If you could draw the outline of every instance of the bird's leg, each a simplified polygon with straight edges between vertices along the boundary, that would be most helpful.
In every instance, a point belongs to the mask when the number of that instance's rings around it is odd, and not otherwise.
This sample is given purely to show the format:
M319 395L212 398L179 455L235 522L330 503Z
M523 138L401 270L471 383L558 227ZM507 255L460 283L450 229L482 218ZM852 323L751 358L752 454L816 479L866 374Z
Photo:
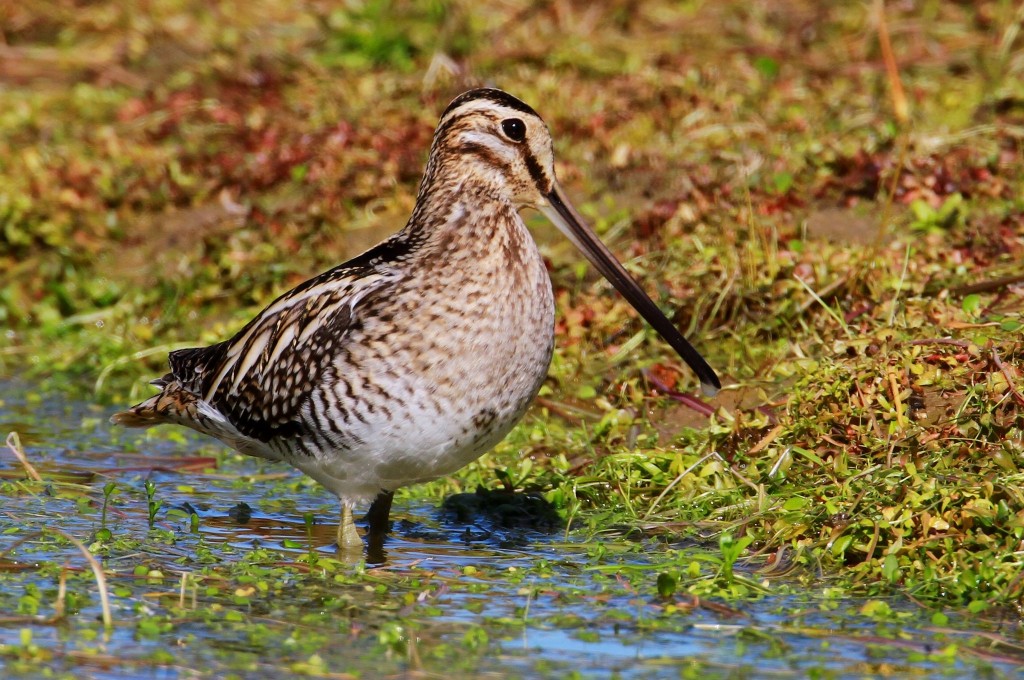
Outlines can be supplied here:
M348 551L356 549L361 551L363 547L363 543L354 523L351 506L348 503L342 502L342 512L337 534L337 545L339 551Z
M372 503L366 517L368 524L368 533L371 535L382 535L390 533L391 526L389 519L389 515L393 500L394 492L390 491L382 491L377 496Z

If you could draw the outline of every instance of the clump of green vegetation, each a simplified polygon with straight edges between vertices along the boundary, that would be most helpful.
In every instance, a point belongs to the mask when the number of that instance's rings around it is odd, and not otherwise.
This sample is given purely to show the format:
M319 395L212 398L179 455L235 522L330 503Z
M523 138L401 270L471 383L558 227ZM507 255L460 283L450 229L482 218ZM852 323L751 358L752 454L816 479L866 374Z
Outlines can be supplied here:
M270 4L224 8L185 0L146 5L21 3L9 9L0 77L0 372L87 385L91 401L122 404L149 393L145 382L162 371L168 350L223 340L282 290L355 254L401 225L411 208L436 117L450 97L471 86L495 83L534 105L553 129L561 179L591 222L725 377L723 394L705 403L686 398L695 381L609 287L597 283L573 250L534 220L554 280L559 308L556 355L538 406L506 442L453 478L403 492L407 500L498 486L531 490L553 504L576 535L703 545L705 552L642 571L646 592L681 612L684 596L742 601L763 594L762 580L826 581L845 596L871 597L866 616L897 617L880 598L899 592L935 607L993 612L1021 605L1024 516L1024 208L1021 191L1024 84L1019 12L1007 2L926 3L888 8L884 25L867 5L793 4L771 10L746 3L651 3L482 9L468 3L353 2L331 10ZM181 586L210 598L191 614L208 622L310 570L342 583L352 576L313 549L305 528L293 539L307 561L263 582L259 555L212 556L199 539L181 559L209 570ZM123 554L173 539L159 530L126 536L106 514L129 496L144 509L137 521L152 528L172 509L195 530L209 521L142 480L75 492L105 513L92 529L97 553ZM415 625L381 623L374 653L409 660L417 655ZM293 673L323 671L321 648L300 636L291 642ZM343 595L320 592L326 616L360 606L362 583ZM25 668L44 653L36 634L0 654ZM182 610L137 619L139 639L160 638ZM460 631L459 651L486 649L496 631ZM47 591L11 605L29 616L57 594ZM167 575L167 565L139 561L139 579ZM209 565L226 558L245 563L227 577ZM244 629L252 641L281 632ZM4 493L20 498L25 489L6 481ZM414 576L398 590L415 599ZM302 482L287 495L315 492Z

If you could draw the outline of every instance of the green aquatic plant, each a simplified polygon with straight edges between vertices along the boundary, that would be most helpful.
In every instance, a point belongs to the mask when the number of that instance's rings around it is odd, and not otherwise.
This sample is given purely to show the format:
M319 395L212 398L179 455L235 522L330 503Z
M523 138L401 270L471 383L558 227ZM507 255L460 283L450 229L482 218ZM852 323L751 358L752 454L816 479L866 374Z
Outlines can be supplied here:
M146 493L147 518L149 529L155 528L155 522L158 513L164 502L156 499L156 485L152 480L148 479L144 482L145 495Z

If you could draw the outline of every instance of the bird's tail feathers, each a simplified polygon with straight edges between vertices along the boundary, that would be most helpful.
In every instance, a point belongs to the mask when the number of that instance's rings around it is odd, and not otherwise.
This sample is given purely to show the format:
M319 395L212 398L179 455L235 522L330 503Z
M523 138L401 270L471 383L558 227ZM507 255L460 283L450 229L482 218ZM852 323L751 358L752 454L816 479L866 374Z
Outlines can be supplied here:
M164 423L182 423L183 415L187 419L194 416L199 400L198 396L184 389L177 383L164 384L164 389L158 394L126 410L114 414L110 419L112 423L128 427L146 427Z

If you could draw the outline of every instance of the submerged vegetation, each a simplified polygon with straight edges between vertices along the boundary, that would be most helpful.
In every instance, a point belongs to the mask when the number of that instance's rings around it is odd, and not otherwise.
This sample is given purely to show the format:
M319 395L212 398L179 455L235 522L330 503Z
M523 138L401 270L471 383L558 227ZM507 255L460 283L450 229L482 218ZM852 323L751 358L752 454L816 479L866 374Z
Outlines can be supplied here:
M98 613L93 576L72 539L110 571L113 597L132 603L114 621L132 621L143 668L174 663L166 644L183 623L217 633L239 656L220 648L209 663L266 671L258 651L285 645L291 672L318 675L345 666L325 652L326 621L345 617L348 639L367 655L364 670L460 659L466 672L504 668L481 661L493 635L508 640L525 622L546 578L563 602L612 602L589 624L560 604L541 607L546 625L578 636L626 621L637 597L651 618L629 630L672 630L702 611L729 618L765 596L825 592L818 613L849 603L881 629L909 615L885 598L908 598L929 607L936 630L957 618L1017 616L1024 594L1024 44L1021 9L1006 1L883 3L512 3L483 10L468 2L220 3L162 0L144 4L29 1L4 5L0 55L0 370L109 407L149 395L146 381L164 371L167 350L223 340L284 289L357 253L399 227L411 209L436 117L452 96L474 85L497 85L536 107L553 132L562 183L601 235L719 371L727 388L714 400L695 400L695 381L659 340L541 219L530 216L554 280L559 309L555 359L538 404L505 443L452 478L400 492L406 504L483 488L524 490L554 506L565 525L532 547L539 560L498 567L353 569L314 549L330 541L333 507L309 481L208 446L174 458L175 445L193 441L171 431L111 432L102 424L112 408L99 407L69 423L24 422L38 398L21 383L10 383L8 429L20 429L28 462L73 427L131 456L137 477L114 462L39 465L41 481L28 480L13 455L0 483L0 574L7 583L0 607L28 630L14 644L5 633L0 655L26 673L58 652L31 627L65 588L63 611ZM247 505L294 520L276 549L213 542L198 498L218 484ZM465 628L431 601L442 590L520 594L485 626ZM992 637L978 658L1023 663L1022 640ZM957 642L947 639L910 651L941 669L958 658ZM751 624L736 643L775 649L772 634ZM551 566L560 560L608 577L601 585ZM110 663L80 647L63 662ZM313 610L281 595L299 585ZM74 635L95 629L95 621L77 621ZM562 535L578 543L558 558ZM56 532L60 517L86 518Z

